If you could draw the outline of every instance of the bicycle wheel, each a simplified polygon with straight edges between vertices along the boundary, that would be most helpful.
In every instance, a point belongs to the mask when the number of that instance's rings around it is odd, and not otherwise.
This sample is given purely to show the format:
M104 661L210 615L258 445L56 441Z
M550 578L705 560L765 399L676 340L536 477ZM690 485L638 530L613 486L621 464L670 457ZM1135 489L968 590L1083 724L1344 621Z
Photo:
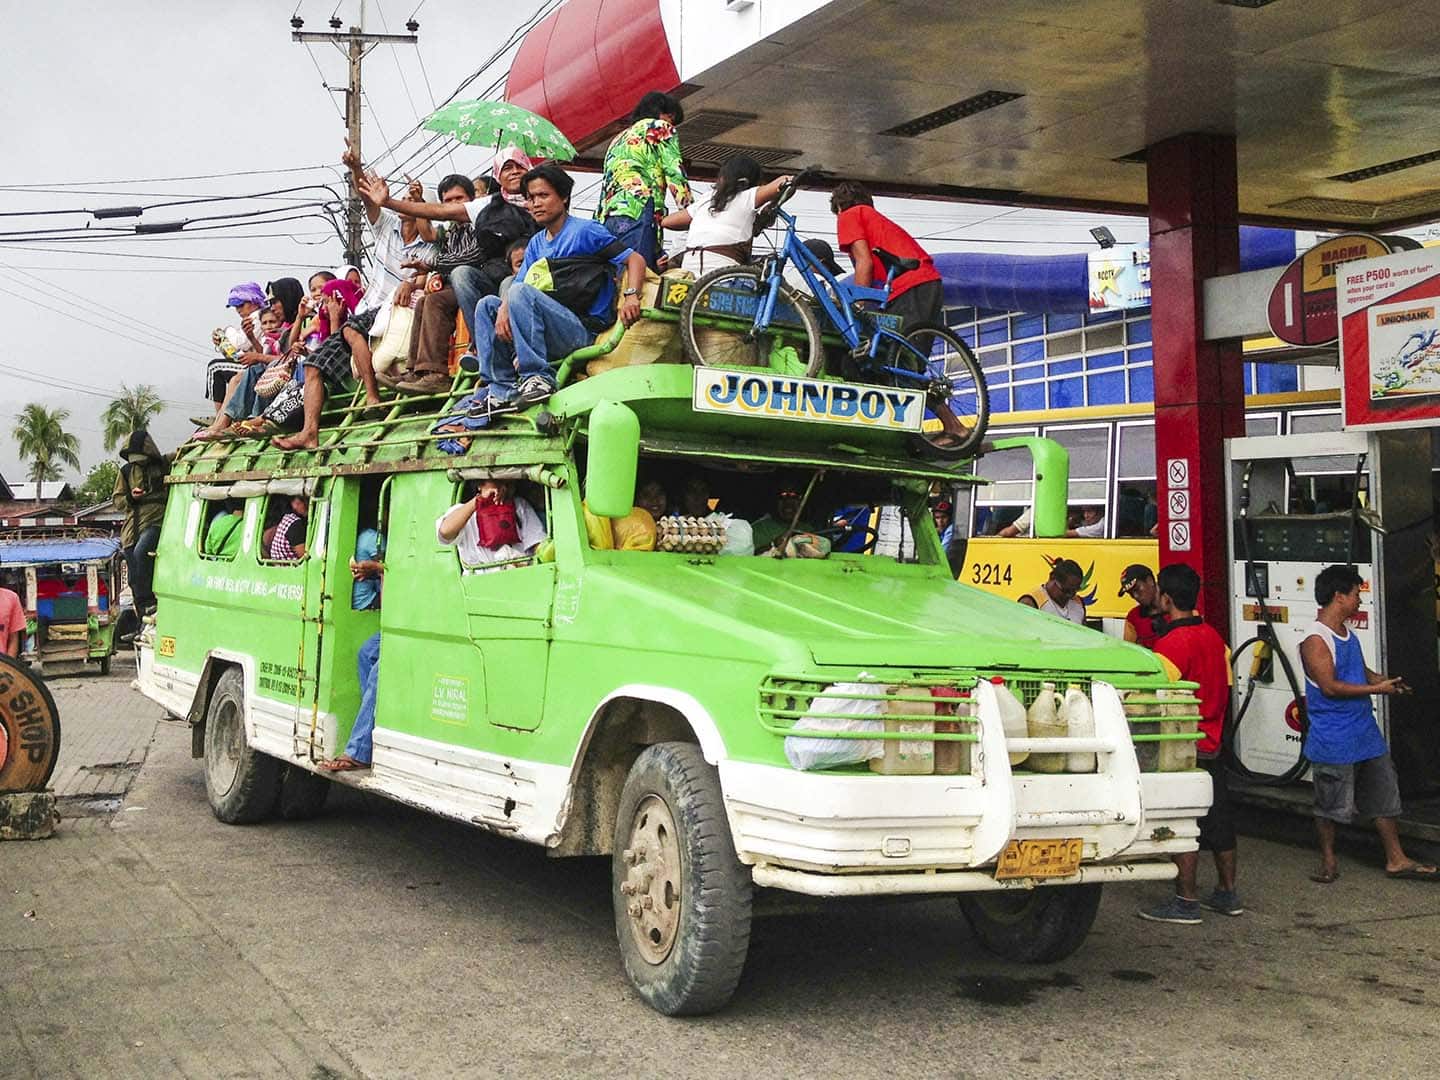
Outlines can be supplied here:
M914 437L918 449L927 456L951 459L960 459L973 456L984 438L989 416L988 392L981 367L970 348L945 327L917 326L904 333L905 341L914 351L913 358L922 363L931 380L927 391L926 414L922 431Z
M813 308L790 287L781 283L776 311L770 325L758 332L753 332L753 318L769 284L756 267L728 266L708 273L692 284L680 311L680 330L686 358L694 365L762 367L787 375L815 376L824 365L819 326Z

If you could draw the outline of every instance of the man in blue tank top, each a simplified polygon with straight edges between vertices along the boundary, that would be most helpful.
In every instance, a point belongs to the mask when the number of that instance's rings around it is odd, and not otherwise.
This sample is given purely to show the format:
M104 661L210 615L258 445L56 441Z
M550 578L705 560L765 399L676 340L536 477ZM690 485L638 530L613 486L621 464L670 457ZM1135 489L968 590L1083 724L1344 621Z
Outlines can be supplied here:
M1312 880L1322 884L1333 883L1339 873L1334 850L1335 822L1350 824L1358 817L1372 817L1384 848L1388 877L1440 881L1440 869L1411 860L1400 845L1395 819L1402 812L1398 784L1388 748L1373 714L1369 696L1410 693L1403 679L1375 673L1367 668L1359 641L1346 625L1359 611L1362 579L1353 566L1333 565L1322 570L1315 579L1315 598L1320 610L1300 646L1309 726L1303 753L1312 763L1314 810L1322 864Z

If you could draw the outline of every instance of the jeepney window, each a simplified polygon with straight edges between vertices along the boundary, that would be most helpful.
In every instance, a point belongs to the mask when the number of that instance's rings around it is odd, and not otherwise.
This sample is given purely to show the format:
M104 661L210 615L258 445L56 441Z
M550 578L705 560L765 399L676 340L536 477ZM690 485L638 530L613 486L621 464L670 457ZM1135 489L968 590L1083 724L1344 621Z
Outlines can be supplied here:
M244 527L244 500L227 498L219 500L211 500L204 503L203 525L197 538L200 558L224 561L233 561L241 549Z
M455 549L458 569L466 574L524 567L554 558L547 541L550 534L550 488L525 480L470 480L455 484L452 506L441 508L436 523L436 542ZM443 538L442 523L456 512L459 516L457 535L449 543Z
M305 496L268 495L258 558L262 564L293 564L302 561L309 549L311 525L311 510L314 503Z

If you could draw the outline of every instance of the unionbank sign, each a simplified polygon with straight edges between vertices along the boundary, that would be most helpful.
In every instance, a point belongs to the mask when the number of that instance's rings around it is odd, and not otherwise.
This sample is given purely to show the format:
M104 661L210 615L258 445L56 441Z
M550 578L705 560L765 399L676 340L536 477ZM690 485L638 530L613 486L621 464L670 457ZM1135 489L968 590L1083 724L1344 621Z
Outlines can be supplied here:
M849 425L916 432L921 431L924 415L924 395L922 391L798 378L768 372L696 367L694 379L693 407L698 411Z

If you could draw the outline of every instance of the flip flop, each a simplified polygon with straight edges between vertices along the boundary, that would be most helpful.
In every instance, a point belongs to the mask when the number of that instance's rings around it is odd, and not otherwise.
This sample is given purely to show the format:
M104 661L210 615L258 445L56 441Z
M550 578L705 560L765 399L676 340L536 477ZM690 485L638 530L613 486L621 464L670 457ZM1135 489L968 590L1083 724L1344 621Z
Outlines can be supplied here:
M1410 880L1434 882L1440 881L1440 870L1433 866L1425 868L1418 864L1402 870L1386 872L1386 877L1397 880Z
M322 770L330 772L366 770L371 768L371 763L358 761L345 754L334 759L318 763L317 767Z
M1334 883L1340 876L1340 871L1337 869L1331 872L1322 871L1309 875L1311 881L1319 884L1326 885Z

